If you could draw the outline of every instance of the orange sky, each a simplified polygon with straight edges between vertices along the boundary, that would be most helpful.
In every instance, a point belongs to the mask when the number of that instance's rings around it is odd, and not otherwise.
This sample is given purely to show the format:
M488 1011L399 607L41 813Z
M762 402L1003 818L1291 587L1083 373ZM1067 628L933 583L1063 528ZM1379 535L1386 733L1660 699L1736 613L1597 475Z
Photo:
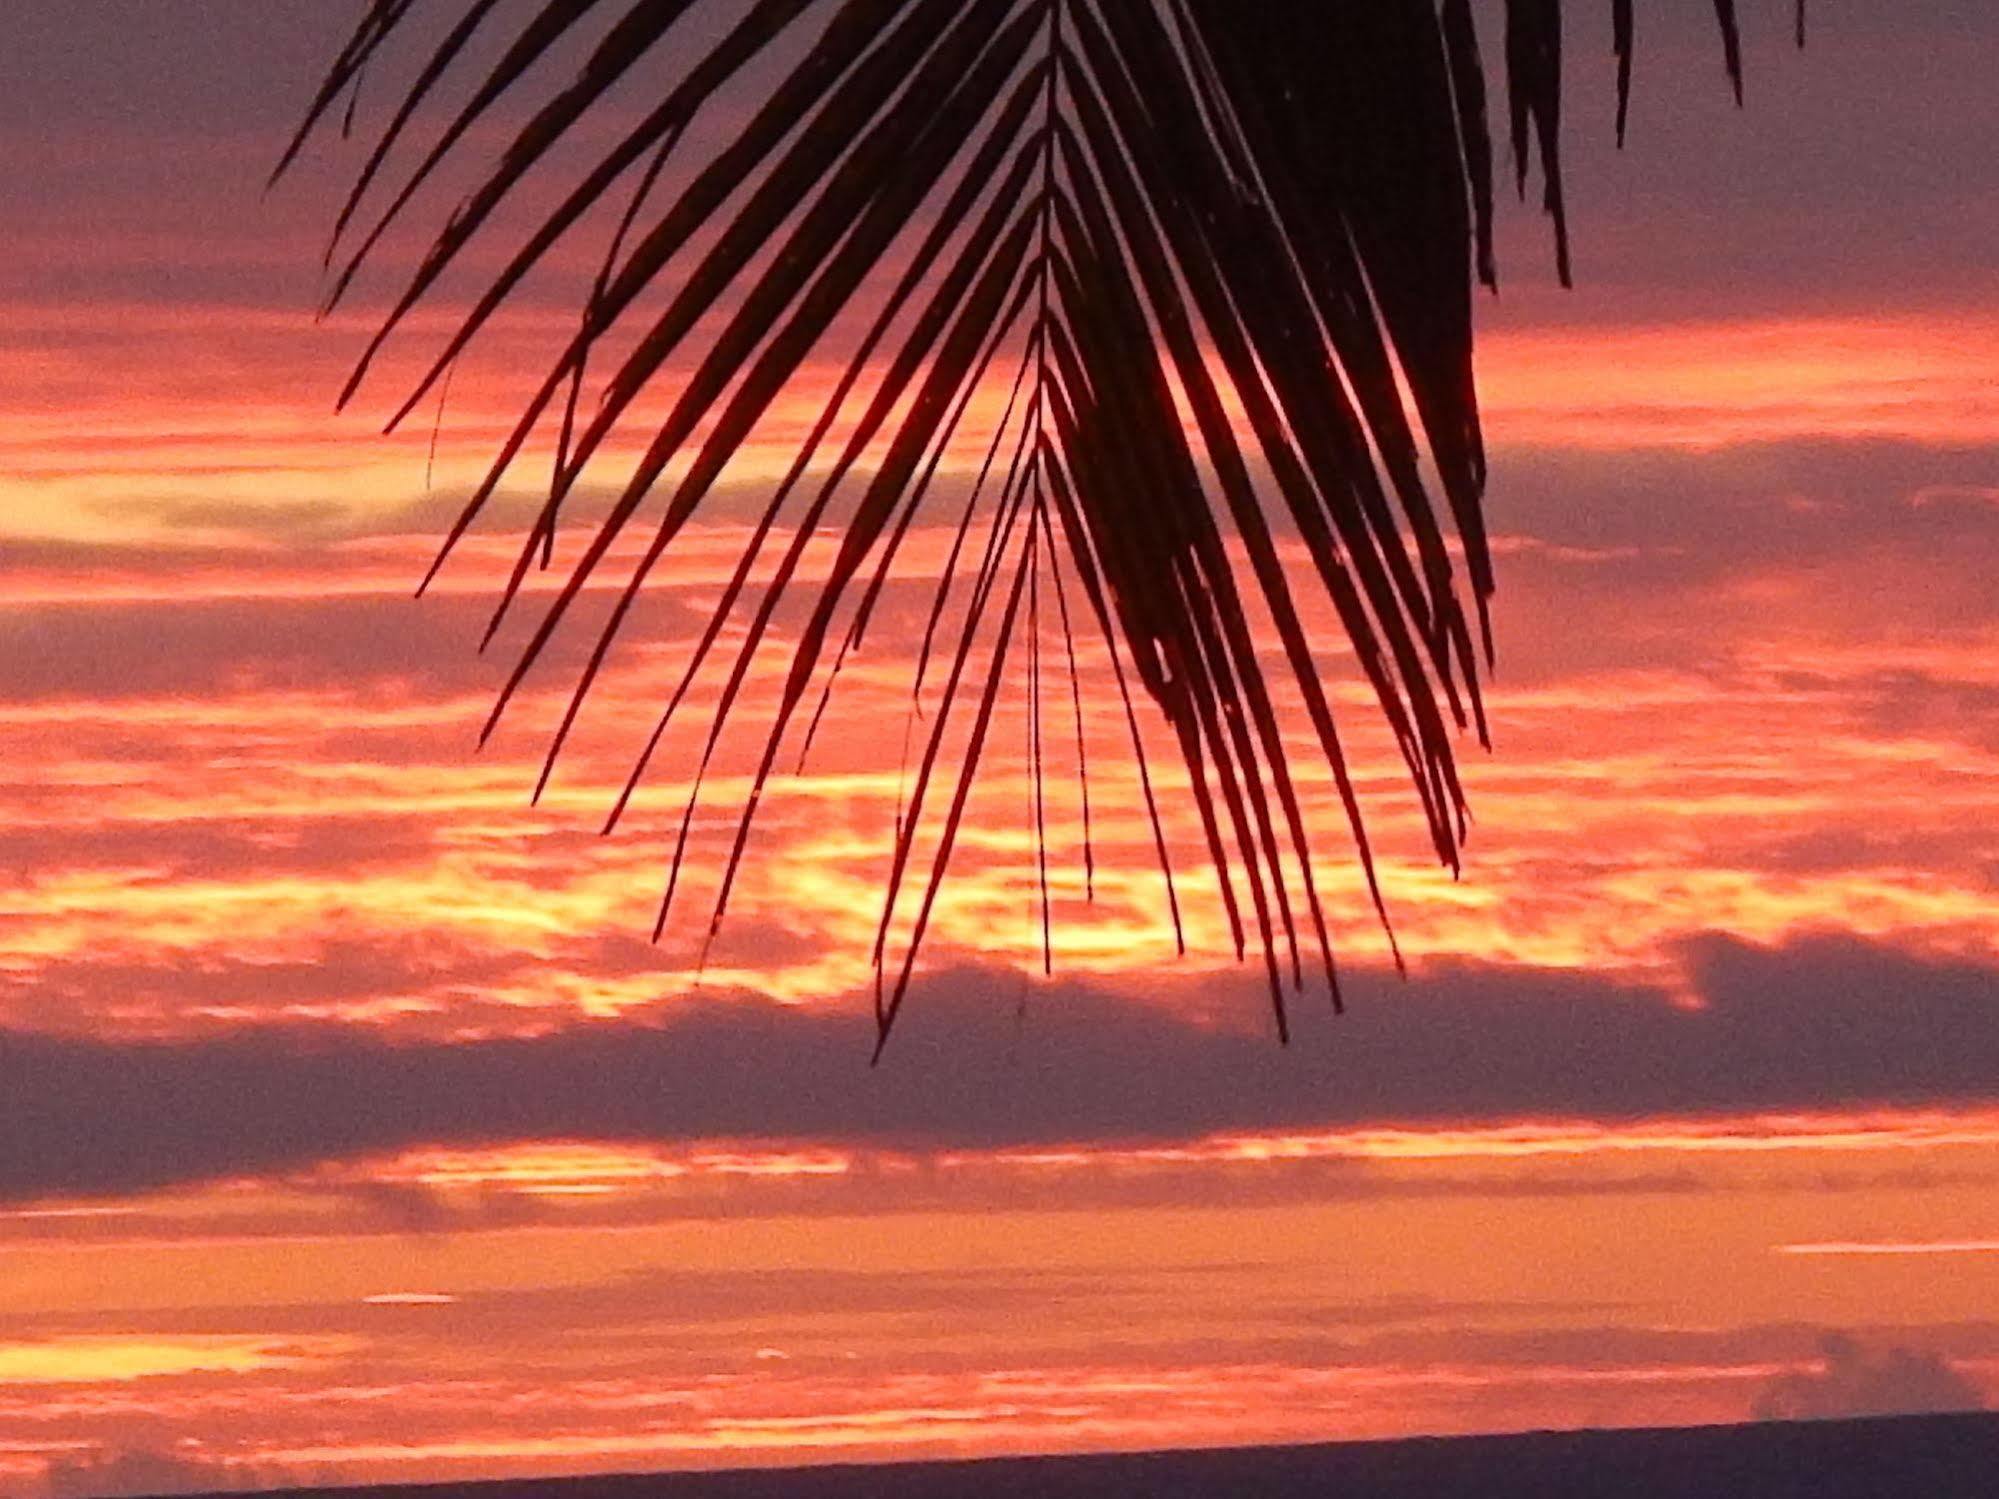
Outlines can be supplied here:
M733 740L708 778L683 911L648 943L698 739L680 728L615 836L597 832L786 446L745 449L710 520L673 551L539 806L527 800L581 647L564 644L482 753L473 744L520 634L474 652L532 495L511 494L421 603L408 596L564 312L534 300L512 313L433 422L375 435L398 375L346 417L327 410L370 319L345 313L315 332L306 310L337 162L258 206L273 139L340 27L292 0L226 35L122 36L113 5L31 5L25 48L53 89L0 116L36 209L0 274L0 1496L1747 1418L1780 1387L1846 1410L1875 1399L1888 1350L1912 1354L1929 1404L1999 1399L1999 592L1999 325L1988 273L1947 237L1883 275L1895 237L1990 208L1989 157L1962 151L1976 71L1917 43L1935 107L1846 146L1825 144L1896 39L1828 27L1803 59L1752 49L1767 94L1746 118L1661 100L1622 160L1576 130L1580 289L1551 294L1530 214L1479 340L1500 586L1490 755L1462 746L1475 821L1462 880L1437 869L1403 774L1328 620L1322 661L1352 754L1407 979L1398 979L1356 870L1329 859L1327 899L1352 1014L1300 999L1295 1046L1275 1047L1259 966L1235 962L1175 774L1154 750L1190 949L1178 958L1102 647L1080 646L1096 879L1086 900L1067 681L1048 693L1055 976L1042 978L1023 684L1010 684L907 1016L872 1073L867 962L901 795L910 662L947 533L920 530L803 772L774 785L721 936L703 953L706 903L749 768ZM1898 200L1861 226L1807 139ZM201 113L206 47L259 81ZM1345 825L1331 785L1301 770L1308 816L1333 848ZM172 79L140 63L149 44L189 63Z

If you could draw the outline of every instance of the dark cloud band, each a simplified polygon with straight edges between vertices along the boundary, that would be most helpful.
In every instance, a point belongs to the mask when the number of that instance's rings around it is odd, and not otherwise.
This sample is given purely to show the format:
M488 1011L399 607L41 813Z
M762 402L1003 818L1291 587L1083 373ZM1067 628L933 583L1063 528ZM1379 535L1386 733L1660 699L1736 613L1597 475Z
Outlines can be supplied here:
M878 1069L865 1065L872 1029L862 1004L790 1009L759 1000L691 1001L660 1024L582 1023L542 1037L406 1045L348 1030L258 1029L198 1043L135 1044L0 1033L0 1196L11 1200L133 1192L177 1183L298 1170L320 1162L432 1143L474 1145L538 1139L808 1141L905 1149L994 1147L1038 1142L1180 1140L1214 1132L1533 1117L1621 1119L1667 1114L1999 1101L1999 968L1929 961L1833 936L1766 950L1713 936L1685 953L1703 1008L1676 1007L1661 993L1577 975L1466 966L1403 984L1361 979L1354 1015L1312 1023L1289 1052L1258 1034L1214 1030L1161 1007L1072 986L1033 990L1023 1013L1018 981L969 971L937 976L912 1000L908 1025ZM1222 1013L1249 1012L1232 994Z

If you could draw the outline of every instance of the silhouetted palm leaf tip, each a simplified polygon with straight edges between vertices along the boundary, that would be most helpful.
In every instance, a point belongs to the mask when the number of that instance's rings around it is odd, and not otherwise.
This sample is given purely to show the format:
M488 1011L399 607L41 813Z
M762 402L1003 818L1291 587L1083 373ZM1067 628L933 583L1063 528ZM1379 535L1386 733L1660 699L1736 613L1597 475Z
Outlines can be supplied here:
M1373 861L1315 652L1273 527L1293 529L1408 768L1439 861L1457 871L1466 815L1452 744L1469 723L1485 739L1479 684L1493 580L1480 509L1485 472L1472 370L1472 279L1495 285L1485 71L1471 0L468 0L372 0L277 170L330 118L350 128L363 72L402 38L412 76L341 210L328 254L332 307L448 161L475 179L405 283L342 396L345 404L390 336L485 234L499 264L394 418L408 417L533 270L594 233L601 262L578 319L444 545L445 554L530 451L553 451L553 476L494 617L497 626L531 569L551 564L557 520L589 465L616 433L644 444L532 631L494 718L608 561L619 589L548 754L551 764L644 581L813 356L841 371L786 474L769 494L611 823L733 618L740 623L712 665L718 689L660 912L672 903L704 772L783 597L799 594L788 658L713 906L720 923L762 792L787 742L804 746L918 516L955 528L914 669L915 738L875 947L877 1022L887 1035L933 912L1010 663L1026 680L1036 831L1045 824L1042 682L1043 629L1065 644L1089 868L1088 779L1072 627L1101 631L1138 768L1176 935L1182 920L1131 683L1175 739L1236 949L1260 949L1283 1033L1285 986L1302 984L1304 945L1334 979L1313 854L1254 618L1266 621L1331 773L1378 909ZM1502 27L1512 156L1522 194L1534 159L1563 281L1570 266L1558 154L1563 29L1559 0L1507 0ZM1621 138L1634 35L1631 0L1612 0L1606 59L1617 66ZM1741 89L1734 6L1716 0L1727 71ZM814 532L835 538L823 578L798 566ZM980 386L1011 391L997 420L970 400ZM1046 837L1040 843L1042 950L1049 961Z

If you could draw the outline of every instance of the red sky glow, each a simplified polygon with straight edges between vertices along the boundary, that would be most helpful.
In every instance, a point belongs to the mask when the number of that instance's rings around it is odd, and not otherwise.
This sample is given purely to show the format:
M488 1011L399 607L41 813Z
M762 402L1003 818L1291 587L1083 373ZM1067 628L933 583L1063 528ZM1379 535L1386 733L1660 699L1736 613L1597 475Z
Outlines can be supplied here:
M422 316L347 413L330 409L382 295L313 324L320 245L354 154L327 149L266 198L262 178L348 19L308 0L32 0L0 74L0 146L17 181L0 292L0 1497L1743 1420L1776 1388L1851 1392L1841 1349L1903 1349L1967 1403L1999 1397L1999 289L1999 206L1981 78L1999 23L1929 2L1828 18L1798 56L1769 15L1748 23L1750 107L1726 108L1700 6L1664 7L1626 152L1610 150L1608 40L1578 39L1572 120L1578 289L1558 293L1535 214L1505 220L1506 284L1478 310L1498 586L1490 753L1460 745L1474 819L1462 878L1438 869L1403 768L1329 610L1313 624L1407 972L1398 976L1302 712L1292 714L1305 816L1330 847L1324 889L1348 1014L1308 987L1280 1050L1258 961L1237 961L1179 773L1152 759L1189 949L1181 957L1103 645L1078 637L1076 722L1058 643L1044 649L1053 974L1043 975L1025 675L1009 683L902 1026L871 1071L870 954L911 760L910 674L949 525L919 526L803 769L774 781L718 937L705 919L759 745L728 735L704 783L674 917L649 941L706 719L675 726L617 831L599 832L830 366L730 465L713 512L668 553L538 804L528 800L589 635L561 636L482 751L474 743L533 613L475 649L537 501L526 467L420 601L413 588L573 313L560 285L521 298L451 388L390 436L378 430L447 323ZM747 690L773 693L796 620L784 614ZM578 505L601 504L636 456L613 448ZM641 543L585 598L597 619ZM1076 743L1089 763L1088 880Z

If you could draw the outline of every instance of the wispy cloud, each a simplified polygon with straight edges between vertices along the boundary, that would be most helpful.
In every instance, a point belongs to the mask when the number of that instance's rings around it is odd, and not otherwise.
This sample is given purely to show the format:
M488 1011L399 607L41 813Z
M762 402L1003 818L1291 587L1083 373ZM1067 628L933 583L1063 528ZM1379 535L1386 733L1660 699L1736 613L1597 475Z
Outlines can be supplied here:
M1999 1253L1999 1239L1881 1241L1829 1241L1792 1243L1775 1246L1778 1253L1809 1256L1836 1256L1973 1255Z

